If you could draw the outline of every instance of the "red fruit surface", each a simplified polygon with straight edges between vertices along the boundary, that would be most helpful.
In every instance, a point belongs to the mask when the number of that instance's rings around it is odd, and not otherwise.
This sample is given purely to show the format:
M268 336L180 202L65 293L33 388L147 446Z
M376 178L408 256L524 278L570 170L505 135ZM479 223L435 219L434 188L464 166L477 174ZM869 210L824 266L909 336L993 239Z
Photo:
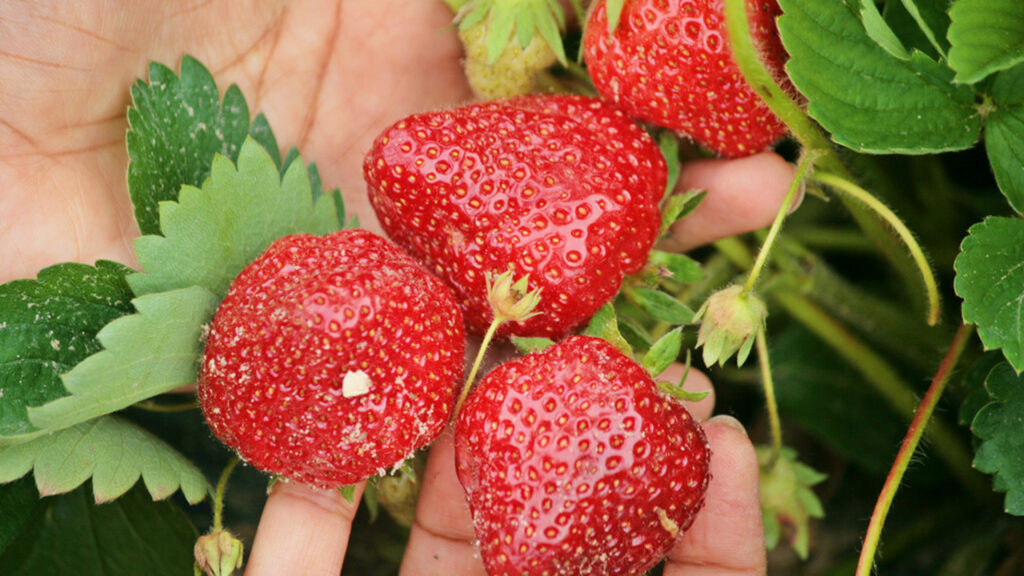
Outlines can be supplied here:
M296 235L279 239L236 278L214 316L207 339L199 379L199 395L205 416L215 434L254 467L314 486L337 487L353 483L403 462L412 452L432 441L446 427L463 374L465 337L462 317L448 288L386 239L361 230L346 230L326 236Z
M529 274L531 289L542 289L538 315L519 323L505 323L498 335L562 337L578 327L618 292L622 277L642 268L660 227L659 203L667 182L665 161L652 139L620 111L599 99L565 95L533 95L411 116L390 127L379 136L363 162L369 197L384 230L393 240L423 262L452 288L463 307L470 330L484 332L494 316L486 297L486 276L505 273L511 265L517 278Z
M609 38L605 0L599 0L592 8L584 32L584 52L588 70L599 93L639 119L672 129L727 157L746 156L766 149L785 134L786 128L742 77L730 50L723 11L723 0L626 0L618 26ZM754 43L767 67L784 86L789 87L783 68L786 57L774 20L781 12L776 0L747 0L747 11Z
M484 563L491 575L622 576L643 574L664 557L679 533L688 528L702 505L709 478L709 450L703 430L679 402L660 393L651 377L638 365L602 339L576 335L542 351L499 366L474 389L458 415L455 439L457 474L467 494Z

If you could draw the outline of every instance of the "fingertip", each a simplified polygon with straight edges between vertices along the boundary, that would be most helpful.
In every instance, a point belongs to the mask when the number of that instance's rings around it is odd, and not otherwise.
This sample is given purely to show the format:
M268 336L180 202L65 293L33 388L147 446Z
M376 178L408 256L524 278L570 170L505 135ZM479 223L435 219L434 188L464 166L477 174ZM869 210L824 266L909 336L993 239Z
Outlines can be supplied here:
M672 226L667 248L680 251L685 251L722 238L766 227L772 222L794 177L795 167L773 151L769 151L738 159L707 158L690 161L682 165L678 190L702 189L709 193L693 213Z
M671 550L665 572L666 576L711 574L764 575L766 568L766 556L758 488L759 470L757 457L752 444L741 424L730 416L717 416L705 421L704 428L711 450L711 479L705 499L704 509L699 513L694 523Z

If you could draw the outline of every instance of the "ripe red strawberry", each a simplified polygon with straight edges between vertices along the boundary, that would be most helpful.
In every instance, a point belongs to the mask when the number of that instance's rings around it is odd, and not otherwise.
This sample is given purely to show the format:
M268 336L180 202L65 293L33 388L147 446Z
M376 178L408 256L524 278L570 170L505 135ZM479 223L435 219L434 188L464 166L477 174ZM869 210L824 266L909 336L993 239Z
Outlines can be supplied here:
M361 230L346 230L326 236L296 235L279 239L236 278L210 326L199 378L199 394L206 417L214 433L255 467L315 486L336 487L351 484L402 462L417 449L432 441L446 426L463 373L465 336L462 317L448 288L386 239Z
M451 287L462 304L469 328L484 333L493 317L486 295L486 278L514 269L516 279L529 275L529 289L542 289L537 315L521 323L507 322L498 333L559 338L581 325L618 291L623 275L638 271L644 265L661 223L658 205L667 182L665 162L653 140L620 111L599 99L562 95L534 95L473 105L453 110L415 115L398 122L379 136L363 163L371 202L386 233L397 243L421 260Z
M727 157L746 156L763 150L785 135L786 129L742 77L729 48L723 13L723 0L626 0L615 32L610 37L606 0L600 0L593 5L584 33L584 50L588 71L599 92L637 118L670 128ZM777 33L775 18L781 13L776 0L747 0L747 10L754 42L769 69L788 86L783 70L785 52Z
M544 350L501 365L480 382L459 413L455 435L457 474L467 494L482 555L490 575L622 576L643 574L664 557L679 533L688 528L701 507L708 481L709 451L703 430L678 401L661 394L645 370L602 339L576 335Z

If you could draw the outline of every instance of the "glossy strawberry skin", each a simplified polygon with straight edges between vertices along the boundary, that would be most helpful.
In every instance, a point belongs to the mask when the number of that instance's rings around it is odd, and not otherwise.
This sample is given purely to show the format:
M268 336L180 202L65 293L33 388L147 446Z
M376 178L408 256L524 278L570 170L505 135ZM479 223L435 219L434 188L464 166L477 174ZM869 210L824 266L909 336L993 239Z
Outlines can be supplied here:
M455 291L472 332L484 333L493 317L486 295L486 276L506 272L511 265L517 278L529 274L531 289L542 289L538 315L522 323L505 323L498 335L561 337L576 329L617 293L623 276L638 271L645 263L660 226L659 204L667 179L664 159L651 138L617 109L598 99L575 96L533 95L411 116L381 133L363 162L370 200L387 235L420 260Z
M458 415L455 440L458 476L467 494L482 555L490 575L619 576L644 574L667 554L678 533L689 527L701 507L709 478L709 450L703 430L680 403L659 393L654 382L641 367L603 340L577 335L540 352L507 363L492 371L474 390Z
M672 129L727 157L746 156L766 149L785 134L786 128L742 77L730 50L723 11L723 0L626 0L616 32L609 38L605 0L601 0L594 5L587 22L584 37L584 52L588 70L599 93L614 102L636 118ZM783 71L785 52L777 33L775 18L781 13L776 0L747 0L747 10L755 45L769 69L787 88L791 87Z
M465 337L462 318L449 289L386 239L361 230L346 230L322 237L295 234L278 240L236 278L211 322L199 378L199 395L205 416L214 433L253 466L310 485L333 488L351 484L402 462L417 449L432 441L446 426L463 373Z

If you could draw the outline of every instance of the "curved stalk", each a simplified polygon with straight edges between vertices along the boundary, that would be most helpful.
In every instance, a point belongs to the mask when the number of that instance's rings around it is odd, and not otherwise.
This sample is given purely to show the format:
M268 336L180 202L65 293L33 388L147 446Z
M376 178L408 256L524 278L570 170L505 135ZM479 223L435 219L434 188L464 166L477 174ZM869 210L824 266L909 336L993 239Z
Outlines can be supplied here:
M454 410L452 415L458 415L462 406L466 399L481 365L487 349L495 334L497 329L504 320L496 317L491 323L480 344L480 347L474 360L474 362L462 388Z
M870 576L882 529L896 493L909 464L954 368L963 352L973 332L972 326L964 324L959 328L947 353L940 365L926 394L923 398L901 446L880 494L872 515L858 562L856 576Z
M213 527L212 533L222 530L223 504L224 494L228 479L233 471L240 461L240 457L234 456L226 466L222 472L217 485L213 505L214 510Z
M925 287L928 303L927 321L930 326L934 326L938 321L940 312L939 295L936 281L930 265L923 251L911 232L892 210L871 194L847 179L830 173L817 173L810 176L816 181L826 185L866 205L876 214L892 227L909 251L913 260L919 271Z

